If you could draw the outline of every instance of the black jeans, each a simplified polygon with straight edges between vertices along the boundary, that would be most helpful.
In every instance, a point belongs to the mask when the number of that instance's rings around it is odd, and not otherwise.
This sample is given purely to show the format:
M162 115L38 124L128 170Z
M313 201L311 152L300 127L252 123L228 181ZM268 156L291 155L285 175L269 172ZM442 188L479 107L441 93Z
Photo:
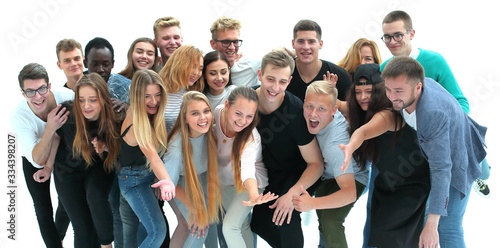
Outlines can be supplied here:
M58 247L56 248L62 247L61 239L63 240L70 222L69 218L60 200L59 200L55 218L55 223L53 217L53 210L50 192L50 178L44 183L35 182L32 175L40 169L34 167L25 157L22 157L24 175L27 187L33 201L39 227L43 240L47 248Z
M102 164L95 164L84 170L77 170L56 161L54 168L54 177L56 189L72 223L74 231L74 248L87 247L95 247L100 244L105 245L109 244L114 240L113 231L113 217L111 207L108 198L114 179L114 172L108 173L105 172Z

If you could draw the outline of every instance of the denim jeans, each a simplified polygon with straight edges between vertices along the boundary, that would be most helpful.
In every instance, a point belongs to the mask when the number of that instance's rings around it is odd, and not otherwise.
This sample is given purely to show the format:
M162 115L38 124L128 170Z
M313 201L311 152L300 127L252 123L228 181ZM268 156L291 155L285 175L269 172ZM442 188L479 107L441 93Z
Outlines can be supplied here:
M440 219L438 228L440 245L441 248L465 248L464 233L462 223L465 212L469 198L471 185L469 185L469 190L466 196L461 200L461 194L458 190L453 187L450 187L449 198L447 210L447 216L441 216Z
M483 180L485 180L489 179L490 175L490 167L486 159L486 157L480 164L482 172L480 177L479 178Z
M111 191L109 195L109 200L111 207L113 215L113 220L114 242L114 247L117 248L123 248L123 228L122 221L120 213L120 200L121 196L119 187L117 177L114 177L113 185L111 189Z
M148 247L158 248L162 244L165 238L167 230L163 215L158 204L158 200L154 194L154 189L150 187L153 183L155 176L153 172L143 167L122 167L120 172L118 175L119 184L121 192L143 225L147 232L147 236L142 242L139 247L141 248Z

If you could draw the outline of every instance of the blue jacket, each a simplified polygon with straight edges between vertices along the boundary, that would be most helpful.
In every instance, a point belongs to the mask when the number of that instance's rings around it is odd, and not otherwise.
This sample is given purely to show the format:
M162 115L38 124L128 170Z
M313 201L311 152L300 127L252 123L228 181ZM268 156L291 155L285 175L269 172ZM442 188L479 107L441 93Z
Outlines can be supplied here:
M484 138L486 131L486 127L479 125L464 112L457 100L432 78L427 78L416 106L417 136L422 153L429 163L431 175L431 189L429 197L429 213L443 216L447 216L447 206L450 187L454 187L462 193L462 199L467 194L473 181L480 176L481 170L479 165L486 155Z

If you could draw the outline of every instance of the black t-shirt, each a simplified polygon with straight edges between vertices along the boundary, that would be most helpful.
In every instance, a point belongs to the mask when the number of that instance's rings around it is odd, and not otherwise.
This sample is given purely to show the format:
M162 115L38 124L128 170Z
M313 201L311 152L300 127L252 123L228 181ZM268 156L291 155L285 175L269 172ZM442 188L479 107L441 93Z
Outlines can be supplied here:
M268 171L269 183L265 190L270 191L281 196L288 191L290 187L296 183L306 168L307 164L301 154L298 146L307 145L313 140L315 136L309 133L303 115L303 104L301 100L289 92L285 92L284 101L278 109L267 115L259 113L260 118L260 122L257 128L261 137L262 145L263 161Z
M85 160L84 161L83 156L73 156L73 144L76 134L76 125L73 107L74 105L73 101L67 101L62 103L62 107L64 107L70 111L69 117L67 122L60 128L55 132L61 137L60 142L58 150L56 156L55 161L65 166L75 169L80 170L84 170L88 167ZM97 136L98 126L98 121L89 121L88 132L92 139ZM94 164L103 164L103 161L97 153L93 151ZM103 159L107 153L105 151Z
M314 79L310 82L304 82L301 77L297 69L297 64L295 67L290 84L288 85L287 90L296 96L304 102L305 97L305 93L308 85L314 81L323 80L323 75L326 75L328 71L338 76L337 88L338 92L338 99L344 101L346 100L347 93L352 83L348 72L344 69L328 61L322 60L322 66L319 72Z

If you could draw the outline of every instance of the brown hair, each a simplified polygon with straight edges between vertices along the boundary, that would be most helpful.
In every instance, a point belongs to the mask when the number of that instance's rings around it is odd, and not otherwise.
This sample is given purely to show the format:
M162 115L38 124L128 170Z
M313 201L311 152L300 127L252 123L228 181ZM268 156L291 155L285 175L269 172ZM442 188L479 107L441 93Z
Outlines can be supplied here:
M61 51L68 52L78 48L82 54L82 58L83 57L83 53L81 44L75 40L73 39L64 39L60 41L59 41L56 46L56 54L59 62L59 52Z
M49 80L48 74L46 70L41 64L35 63L30 63L26 65L25 65L18 75L18 79L20 88L23 89L24 87L24 81L30 79L32 80L37 79L44 79L48 86Z
M298 31L315 31L317 36L318 40L321 40L322 34L322 32L321 28L318 23L315 22L315 21L304 19L305 20L301 20L294 26L293 33L293 38L295 39Z
M398 77L402 75L406 76L406 83L410 84L411 86L415 86L420 81L424 87L425 73L423 66L416 60L410 57L406 56L396 56L388 62L383 71L381 75L383 79L388 78L394 78Z
M136 43L137 44L141 42L145 42L149 43L154 46L155 56L153 67L155 65L158 58L158 50L156 44L152 39L146 37L142 37L137 39L136 39L131 45L128 51L127 56L128 61L126 66L125 69L118 73L119 74L130 79L132 79L132 78L134 74L137 70L133 64L133 54Z
M95 150L91 142L95 131L97 131L97 140L102 142L108 147L108 154L104 162L104 168L108 173L114 169L114 164L118 156L120 148L119 142L120 138L119 133L119 124L112 107L111 101L106 83L98 73L91 73L82 77L75 86L75 101L78 101L80 95L79 88L86 86L90 86L96 91L99 104L101 109L99 114L97 130L89 130L89 122L84 116L79 104L74 104L73 109L76 125L76 133L73 145L73 156L75 157L82 156L88 165L93 165L93 160L92 155ZM99 156L103 157L102 152Z
M412 20L410 16L405 12L401 10L395 10L397 11L393 11L386 15L384 19L383 20L382 24L395 22L396 21L402 20L404 24L404 28L407 30L411 30L413 29Z
M275 50L270 52L263 57L261 65L261 71L263 76L268 63L276 67L280 68L284 68L288 67L291 69L290 74L291 75L293 74L295 63L293 59L289 54L282 50Z

